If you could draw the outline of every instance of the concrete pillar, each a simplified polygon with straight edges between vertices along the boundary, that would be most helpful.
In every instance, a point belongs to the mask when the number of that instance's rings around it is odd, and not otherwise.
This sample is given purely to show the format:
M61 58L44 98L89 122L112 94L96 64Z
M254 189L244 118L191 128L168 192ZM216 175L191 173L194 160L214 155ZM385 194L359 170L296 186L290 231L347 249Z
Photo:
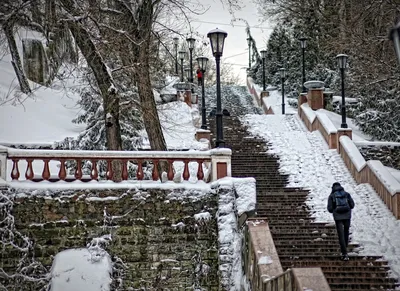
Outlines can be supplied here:
M208 139L206 140L210 141L211 132L210 130L202 129L197 129L196 132L195 137L198 142L201 139Z
M227 177L231 177L231 157L232 153L231 149L225 148L218 148L211 150L211 152L212 182L222 178Z

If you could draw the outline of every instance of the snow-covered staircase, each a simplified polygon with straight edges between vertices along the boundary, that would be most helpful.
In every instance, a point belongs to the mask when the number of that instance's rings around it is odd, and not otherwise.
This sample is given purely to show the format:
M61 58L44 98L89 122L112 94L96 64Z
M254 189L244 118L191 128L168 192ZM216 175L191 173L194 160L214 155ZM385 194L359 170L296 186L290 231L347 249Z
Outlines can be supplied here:
M324 273L332 290L392 290L398 285L395 279L389 277L390 268L385 260L378 256L367 256L356 255L357 245L353 244L349 245L349 251L353 253L350 257L350 261L344 262L340 260L340 253L335 226L331 224L315 223L305 202L309 191L299 188L286 188L288 177L279 173L279 157L266 153L267 146L264 141L250 136L236 117L224 117L224 139L227 147L232 148L232 177L255 177L257 182L257 217L267 217L277 251L283 268L302 267L320 267ZM211 131L215 134L215 120L210 120Z

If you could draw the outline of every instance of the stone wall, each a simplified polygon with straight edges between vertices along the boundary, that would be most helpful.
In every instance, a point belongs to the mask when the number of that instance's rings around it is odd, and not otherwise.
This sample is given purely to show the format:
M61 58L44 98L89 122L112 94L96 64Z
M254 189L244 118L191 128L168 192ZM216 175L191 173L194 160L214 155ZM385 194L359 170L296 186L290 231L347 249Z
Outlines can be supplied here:
M177 290L193 289L196 287L208 290L219 290L218 267L218 252L217 225L215 217L217 209L217 195L213 190L209 193L191 190L148 190L88 191L66 193L62 196L46 193L14 198L12 213L15 218L16 229L30 238L35 244L29 255L44 265L49 272L55 254L69 248L85 247L94 238L106 234L111 234L113 242L106 248L114 262L123 262L121 269L116 268L114 274L113 291L119 286L118 290L158 290L162 289ZM7 245L0 250L0 266L9 274L14 274L23 253ZM41 284L24 282L23 286L15 280L0 279L1 283L14 285L15 290L40 290ZM194 214L206 211L211 214L212 219L199 221L194 218ZM18 193L14 190L8 191L8 195Z
M383 165L394 168L400 171L400 146L368 146L362 145L364 146L358 146L360 152L363 156L366 161L371 160L377 160L381 161Z

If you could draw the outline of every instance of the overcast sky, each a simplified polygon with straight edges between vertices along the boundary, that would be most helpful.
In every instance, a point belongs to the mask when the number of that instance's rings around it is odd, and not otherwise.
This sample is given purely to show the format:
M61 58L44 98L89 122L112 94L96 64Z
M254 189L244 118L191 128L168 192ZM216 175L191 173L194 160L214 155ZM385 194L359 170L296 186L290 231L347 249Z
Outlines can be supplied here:
M272 30L272 26L270 23L261 21L257 13L257 6L250 0L243 0L241 4L243 8L239 11L235 12L234 16L231 15L226 7L224 7L220 0L202 0L201 3L206 7L210 7L206 13L199 16L197 15L193 16L192 27L205 37L210 30L217 28L227 31L228 35L225 41L225 46L222 58L224 62L231 63L236 72L240 73L241 81L245 85L246 70L242 67L248 67L249 60L246 30L246 25L244 21L237 20L230 24L234 17L246 20L249 24L251 28L251 33L256 41L259 50L265 48L266 42Z

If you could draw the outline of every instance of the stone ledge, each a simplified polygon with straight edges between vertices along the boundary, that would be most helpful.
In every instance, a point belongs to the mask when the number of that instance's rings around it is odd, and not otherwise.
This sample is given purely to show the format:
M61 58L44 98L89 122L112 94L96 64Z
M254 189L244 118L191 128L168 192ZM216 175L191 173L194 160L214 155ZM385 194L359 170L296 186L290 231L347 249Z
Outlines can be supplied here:
M302 290L329 291L331 290L325 277L321 269L322 268L293 268L292 270L294 279L298 288L298 290Z

